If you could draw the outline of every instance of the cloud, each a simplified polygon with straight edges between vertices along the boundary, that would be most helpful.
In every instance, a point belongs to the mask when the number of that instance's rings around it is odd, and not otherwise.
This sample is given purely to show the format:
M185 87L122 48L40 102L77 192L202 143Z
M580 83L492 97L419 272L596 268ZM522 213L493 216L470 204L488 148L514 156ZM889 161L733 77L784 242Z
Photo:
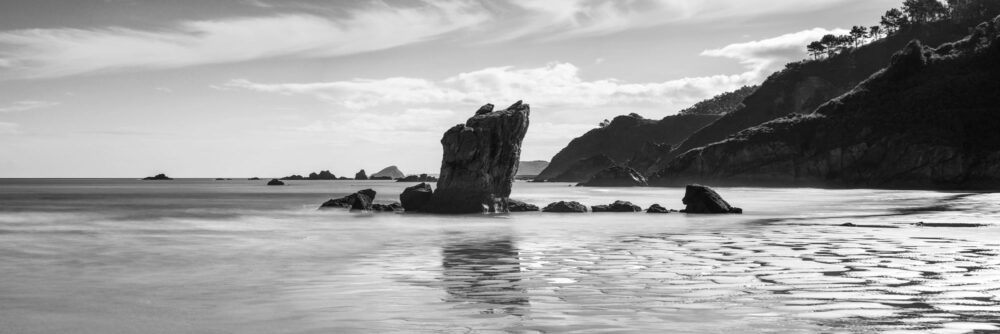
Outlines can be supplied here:
M458 74L439 81L416 78L356 79L348 81L309 83L257 83L244 79L232 80L221 87L290 95L307 95L350 110L361 110L384 105L460 104L476 105L491 101L507 101L526 100L537 106L549 108L591 108L612 105L648 104L661 108L665 105L685 104L724 91L733 89L748 84L751 77L742 74L689 78L662 82L640 83L629 83L613 79L588 81L581 78L579 67L569 63L553 63L542 67L521 69L508 66L487 68Z
M57 102L45 101L23 100L25 101L18 101L5 106L0 106L0 113L13 112L25 111L39 109L49 108L54 107L61 104Z
M783 35L777 37L743 43L731 44L721 48L703 51L701 55L705 56L722 57L735 59L746 66L754 78L763 79L768 75L783 68L785 64L791 61L803 59L807 56L805 45L812 41L819 40L823 35L830 34L840 35L849 32L843 29L837 29L829 30L821 28L812 29Z
M116 27L93 29L60 28L56 29L34 29L0 32L0 67L7 68L1 72L4 78L46 78L125 69L162 69L207 64L237 62L283 56L310 57L330 57L385 49L433 39L448 33L483 22L488 17L481 7L457 0L424 2L415 6L395 7L379 2L365 8L349 11L345 17L325 17L309 14L287 14L265 17L250 17L182 22L169 29L155 31Z
M20 133L20 125L15 123L4 122L0 122L0 135L12 134L16 134Z

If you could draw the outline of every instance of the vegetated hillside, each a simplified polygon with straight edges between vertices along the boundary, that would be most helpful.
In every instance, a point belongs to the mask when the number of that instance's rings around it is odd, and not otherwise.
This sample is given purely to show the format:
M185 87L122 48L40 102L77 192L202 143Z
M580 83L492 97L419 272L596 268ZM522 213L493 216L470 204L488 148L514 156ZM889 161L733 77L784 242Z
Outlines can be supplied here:
M733 91L720 94L706 100L697 103L691 107L680 111L679 114L684 115L698 114L707 115L724 115L737 109L743 107L742 102L745 98L753 93L760 86L745 86Z
M550 163L546 161L537 160L539 161L520 161L518 166L518 170L515 176L536 176L540 174Z
M975 189L980 188L1000 189L1000 46L1000 17L977 27L968 38L933 49L913 41L891 58L890 64L848 93L826 103L810 115L791 115L740 132L727 140L689 151L679 156L651 180L656 185L677 185L693 182L733 185L804 185L889 188Z
M944 21L919 25L914 25L887 37L822 60L791 63L783 70L773 74L755 91L743 100L743 106L725 115L718 120L694 133L669 154L661 157L651 169L658 170L675 156L689 150L722 140L744 129L793 113L809 113L822 104L847 92L863 80L887 65L892 55L914 39L919 39L926 45L935 46L962 38L968 31L967 25Z
M628 161L648 143L675 145L695 131L717 119L718 115L702 115L698 114L669 116L659 120L646 119L636 114L617 116L608 124L600 128L594 129L573 140L564 148L554 156L549 164L534 180L539 181L546 181L567 173L568 168L579 161L603 154L616 163L624 163ZM570 173L566 175L580 175L581 179L564 180L566 182L580 182L586 180L586 173Z

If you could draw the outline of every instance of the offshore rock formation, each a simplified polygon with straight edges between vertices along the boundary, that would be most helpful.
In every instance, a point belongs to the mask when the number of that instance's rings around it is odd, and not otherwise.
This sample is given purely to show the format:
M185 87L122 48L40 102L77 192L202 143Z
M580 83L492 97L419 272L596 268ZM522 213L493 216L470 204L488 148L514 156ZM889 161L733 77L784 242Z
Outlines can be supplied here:
M418 175L409 175L405 177L395 180L398 182L436 182L438 179L432 176L428 176L427 174L422 174Z
M648 213L660 214L664 214L674 212L678 212L675 210L669 210L662 206L658 204L653 204L645 211Z
M997 30L1000 22L995 20L978 26L968 38L932 49L915 41L891 58L890 65L847 93L825 104L809 115L791 115L743 131L724 141L690 151L678 157L652 180L658 185L675 185L690 181L732 185L800 185L837 187L967 189L1000 188L1000 96L1000 43Z
M403 172L401 172L397 166L389 166L370 176L371 179L380 179L393 180L403 178L406 176Z
M529 125L530 106L519 101L504 110L493 112L491 107L484 106L464 124L457 125L446 132L441 141L444 151L442 165L437 187L430 202L420 210L435 213L455 213L508 212L508 199L519 161L522 141Z
M638 212L642 211L641 207L637 206L630 202L618 200L611 204L605 205L597 205L591 207L592 212Z
M686 213L709 214L724 214L731 213L738 214L742 213L742 209L733 207L727 202L717 193L712 189L706 186L694 184L687 186L684 198L682 200L686 207L682 212Z
M578 202L574 201L560 201L558 202L551 203L541 210L544 212L563 213L585 213L589 211L586 206Z
M366 174L364 168L357 173L356 174L354 179L357 180L368 180L368 176Z
M348 208L352 210L356 210L371 211L376 192L371 189L365 189L338 199L331 199L323 203L320 208Z
M281 181L276 179L272 179L266 184L269 186L281 186L285 185L285 183Z
M143 178L142 180L173 180L173 179L161 173L154 176L148 177Z
M518 200L510 199L508 200L509 208L509 212L531 212L540 210L538 206L520 201Z
M400 201L403 208L407 211L419 211L423 206L429 202L433 194L432 187L426 183L420 183L420 184L405 188L403 192L400 195Z
M648 185L646 177L645 177L637 171L629 167L621 166L613 166L599 172L586 182L578 184L578 186L601 187L642 187Z
M711 115L697 114L668 116L660 120L646 119L636 114L615 117L607 126L594 129L571 141L568 145L555 155L543 171L538 174L534 181L584 182L592 175L565 174L579 161L602 155L613 163L625 164L644 148L644 145L665 145L668 149L673 145L677 145L695 131L718 119L720 115ZM597 170L604 169L606 165Z
M283 180L335 180L338 178L328 170L324 170L317 173L313 172L308 175L308 177L304 177L300 175L292 175L280 178Z

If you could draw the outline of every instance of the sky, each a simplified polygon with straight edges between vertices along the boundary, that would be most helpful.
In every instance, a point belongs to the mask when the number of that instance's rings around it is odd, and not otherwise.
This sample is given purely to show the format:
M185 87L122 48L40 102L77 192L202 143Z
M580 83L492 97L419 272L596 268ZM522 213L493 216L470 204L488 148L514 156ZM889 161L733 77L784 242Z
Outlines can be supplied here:
M439 172L442 151L439 140L446 129L463 122L485 103L504 107L522 99L532 107L531 123L523 144L522 160L548 160L571 140L614 116L635 112L647 118L661 119L710 96L761 82L789 62L806 59L805 44L827 33L840 33L854 25L874 25L885 10L900 5L898 0L371 0L8 0L0 2L0 177L140 177L161 173L176 177L271 177L325 170L348 177L363 168L370 173L394 164L407 174Z

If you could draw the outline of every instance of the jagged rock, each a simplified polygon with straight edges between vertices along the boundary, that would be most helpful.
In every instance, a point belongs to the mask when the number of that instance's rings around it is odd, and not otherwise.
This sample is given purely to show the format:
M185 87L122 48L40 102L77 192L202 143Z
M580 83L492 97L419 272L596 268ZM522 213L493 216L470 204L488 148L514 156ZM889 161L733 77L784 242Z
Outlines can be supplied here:
M148 177L143 178L143 180L173 180L173 179L161 173L154 176Z
M674 212L678 212L675 210L669 210L665 208L658 204L653 204L645 211L648 213L653 213L662 214Z
M639 212L643 210L638 206L626 201L615 201L614 203L606 205L597 205L591 207L592 212Z
M372 211L381 212L391 212L400 211L404 210L401 204L397 202L394 202L389 204L372 204Z
M289 175L291 176L282 177L281 180L306 180L306 178L300 175Z
M421 211L421 208L431 200L433 193L432 187L426 183L420 183L420 184L405 188L403 192L400 195L401 206L407 211Z
M560 202L555 202L548 205L542 209L543 212L564 213L583 213L588 212L587 207L580 203L575 201L558 201Z
M600 187L642 187L648 185L646 178L637 171L629 167L623 166L613 166L599 172L593 176L586 182L578 184L579 186Z
M267 183L268 186L281 186L285 185L285 183L281 181L276 179L273 179L268 182Z
M321 205L321 208L348 208L352 210L363 210L368 211L372 210L372 203L377 193L371 189L365 189L338 199L331 199Z
M437 187L430 201L421 211L436 213L453 213L508 212L508 199L519 159L522 141L529 125L530 106L519 101L507 109L473 116L464 124L457 125L446 132L441 141L444 151L442 165Z
M394 180L403 178L407 175L400 171L398 167L393 165L385 168L376 173L371 175L369 179L377 180L375 179L382 180Z
M742 209L733 207L727 202L717 193L712 189L706 186L694 184L686 187L685 195L682 201L686 205L686 209L681 211L687 213L716 214L722 214L733 213L738 214L742 213Z
M494 105L488 103L479 108L476 112L475 115L480 115L487 114L493 112L494 106Z
M354 180L368 180L368 178L364 170L363 169L356 173Z
M509 198L508 202L509 208L509 212L525 212L538 211L540 210L538 206Z

